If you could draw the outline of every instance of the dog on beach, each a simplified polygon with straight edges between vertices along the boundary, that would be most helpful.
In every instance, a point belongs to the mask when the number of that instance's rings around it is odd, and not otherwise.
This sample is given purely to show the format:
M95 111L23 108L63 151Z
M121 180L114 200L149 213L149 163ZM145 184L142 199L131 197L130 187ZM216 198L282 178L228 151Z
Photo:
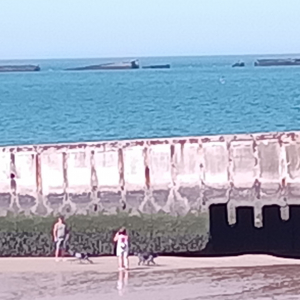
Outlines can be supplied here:
M133 254L139 258L139 260L138 265L145 264L150 265L150 263L156 265L154 259L158 257L158 255L154 253L148 252L138 252Z
M79 261L80 263L85 262L89 262L87 263L93 264L93 263L92 259L91 261L88 254L86 253L74 252L76 251L69 250L68 252L71 256L75 257L75 260L73 261Z

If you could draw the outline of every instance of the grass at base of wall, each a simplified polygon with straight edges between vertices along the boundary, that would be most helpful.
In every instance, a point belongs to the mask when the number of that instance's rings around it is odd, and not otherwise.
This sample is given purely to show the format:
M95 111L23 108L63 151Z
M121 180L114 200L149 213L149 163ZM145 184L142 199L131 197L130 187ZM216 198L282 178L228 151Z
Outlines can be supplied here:
M114 254L114 244L112 240L115 233L121 226L125 226L128 230L130 237L130 252L143 251L153 251L159 253L183 253L203 250L208 242L209 234L209 219L208 214L202 213L197 215L193 214L177 217L162 213L151 215L141 214L138 216L133 216L125 212L120 212L113 215L102 214L94 215L74 215L67 218L66 222L71 231L69 243L70 248L77 251L85 251L93 255L110 255ZM54 251L54 244L52 238L52 229L56 220L55 216L42 217L34 215L29 216L21 215L8 215L5 217L0 217L0 256L52 256Z

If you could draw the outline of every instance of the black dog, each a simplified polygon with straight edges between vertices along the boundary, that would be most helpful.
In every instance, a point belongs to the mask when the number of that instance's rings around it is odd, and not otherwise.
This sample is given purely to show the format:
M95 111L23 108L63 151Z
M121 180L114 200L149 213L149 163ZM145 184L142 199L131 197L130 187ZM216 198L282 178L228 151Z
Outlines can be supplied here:
M69 250L70 251L68 251L71 256L75 257L75 261L79 260L80 264L81 263L84 261L91 263L89 264L93 264L93 263L90 259L88 254L86 253L82 253Z
M154 253L148 252L140 252L138 253L134 253L134 255L136 255L139 259L138 265L147 263L148 266L151 263L155 265L157 264L154 261L155 258L159 256L158 255Z

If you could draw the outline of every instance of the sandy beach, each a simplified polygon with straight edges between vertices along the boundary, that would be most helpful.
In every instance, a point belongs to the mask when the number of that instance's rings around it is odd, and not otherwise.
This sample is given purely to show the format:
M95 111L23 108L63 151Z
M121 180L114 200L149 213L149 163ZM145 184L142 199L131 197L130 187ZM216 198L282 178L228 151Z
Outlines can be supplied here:
M99 299L103 300L123 299L138 300L143 299L148 300L152 299L161 300L169 299L176 300L221 300L260 299L267 300L271 299L286 300L299 299L300 285L300 260L280 258L266 255L243 255L232 257L196 258L158 257L156 266L138 266L138 257L130 257L130 271L118 271L116 257L101 257L93 259L94 264L90 264L74 262L67 258L63 261L56 262L54 258L0 258L0 300L94 300Z
M157 266L138 266L138 257L130 256L130 271L137 271L150 272L155 271L165 271L185 269L218 268L247 267L269 266L282 265L300 265L300 260L294 259L282 258L266 255L239 255L241 256L225 257L205 257L193 258L171 257L158 257L156 260ZM72 258L65 258L57 263L54 258L0 258L1 272L4 273L11 272L13 273L36 272L40 273L61 271L59 272L67 272L94 271L100 273L114 273L118 271L117 266L117 261L116 257L101 257L97 258L92 258L93 264L83 263L81 264Z

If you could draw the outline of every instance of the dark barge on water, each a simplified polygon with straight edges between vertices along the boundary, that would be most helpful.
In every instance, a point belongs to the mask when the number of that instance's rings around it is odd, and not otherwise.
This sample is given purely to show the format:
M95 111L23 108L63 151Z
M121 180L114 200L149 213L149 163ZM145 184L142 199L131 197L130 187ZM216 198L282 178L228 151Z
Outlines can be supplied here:
M257 59L259 60L255 61L254 66L300 66L300 59L298 58L293 59L289 58L287 59Z
M95 70L119 70L134 69L138 69L139 67L139 61L137 60L133 60L128 62L114 63L109 63L96 65L92 65L83 67L78 67L65 69L65 70L70 71L76 71Z
M170 64L165 64L161 65L154 65L144 66L141 68L146 69L169 69L171 67Z
M40 67L37 65L1 65L0 68L0 72L35 72L40 71Z

